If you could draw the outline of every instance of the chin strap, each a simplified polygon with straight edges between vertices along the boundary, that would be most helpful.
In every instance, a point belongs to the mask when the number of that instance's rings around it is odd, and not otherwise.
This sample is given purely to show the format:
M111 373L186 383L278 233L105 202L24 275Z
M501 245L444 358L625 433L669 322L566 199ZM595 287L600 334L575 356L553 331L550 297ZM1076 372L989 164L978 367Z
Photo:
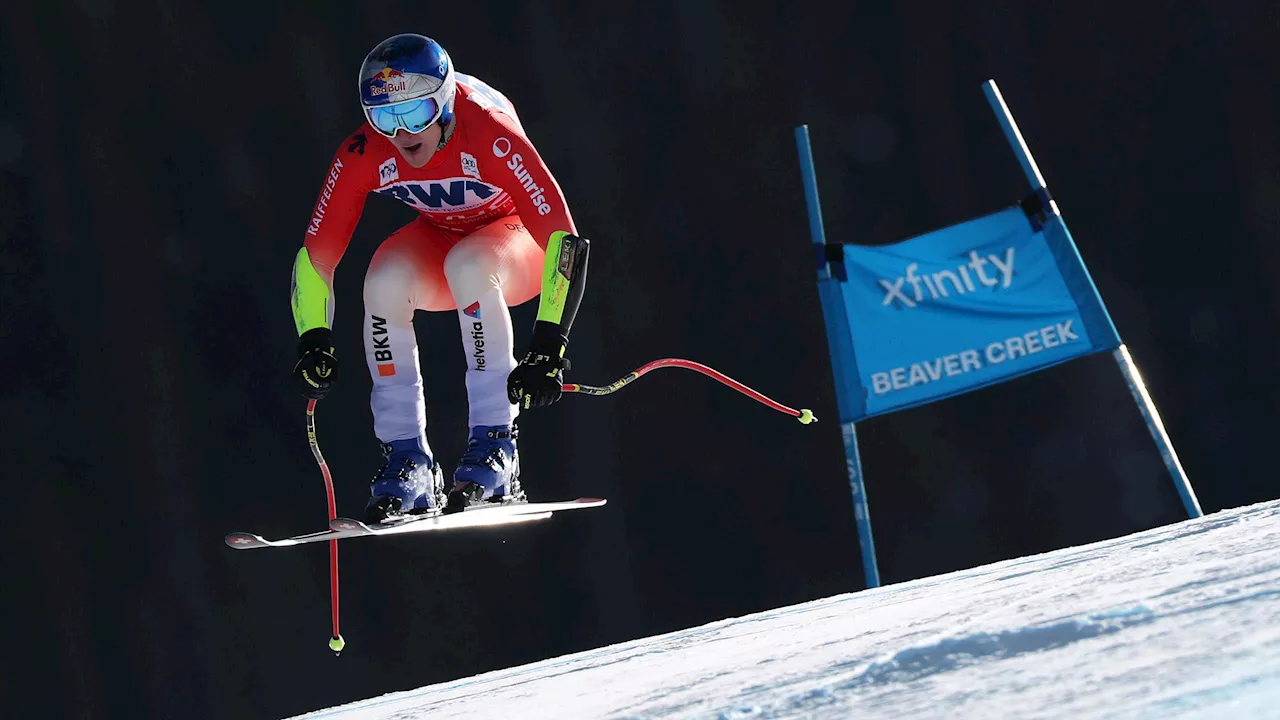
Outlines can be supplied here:
M452 136L457 123L457 117L455 113L452 120L443 128L442 135L436 150L438 152L444 149L444 148L450 140Z

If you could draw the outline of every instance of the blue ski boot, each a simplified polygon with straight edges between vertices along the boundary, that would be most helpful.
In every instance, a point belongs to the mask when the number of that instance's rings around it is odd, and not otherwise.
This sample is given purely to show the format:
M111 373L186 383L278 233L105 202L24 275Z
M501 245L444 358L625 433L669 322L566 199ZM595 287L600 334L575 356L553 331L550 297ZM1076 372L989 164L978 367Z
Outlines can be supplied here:
M472 428L467 448L455 470L453 486L448 496L445 513L460 512L470 504L482 502L498 503L524 501L524 496L519 481L519 459L515 441L518 437L518 430L514 424L510 426L477 426Z
M382 446L385 460L371 486L371 496L365 508L365 522L370 524L382 522L399 515L426 513L443 507L443 477L439 467L425 450L423 439L420 437L393 441Z

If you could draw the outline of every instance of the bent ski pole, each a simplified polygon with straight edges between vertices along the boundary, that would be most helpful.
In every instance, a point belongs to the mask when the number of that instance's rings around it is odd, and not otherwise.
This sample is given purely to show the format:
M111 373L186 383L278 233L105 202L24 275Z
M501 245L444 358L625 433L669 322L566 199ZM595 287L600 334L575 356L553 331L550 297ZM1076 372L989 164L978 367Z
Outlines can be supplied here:
M675 358L665 358L648 363L607 386L594 386L571 383L563 384L562 391L566 393L575 393L594 396L601 396L613 393L652 370L667 367L677 367L695 371L711 378L773 409L796 418L803 424L808 424L817 420L810 409L796 410L775 401L714 369L693 361Z
M317 403L317 399L310 399L307 406L307 419L306 423L308 440L312 453L322 472L326 487L329 521L336 519L336 503L333 483L330 471L319 447L316 434L314 413ZM332 626L332 635L328 646L338 655L346 644L340 633L339 624L338 554L338 543L336 539L330 541L330 571Z

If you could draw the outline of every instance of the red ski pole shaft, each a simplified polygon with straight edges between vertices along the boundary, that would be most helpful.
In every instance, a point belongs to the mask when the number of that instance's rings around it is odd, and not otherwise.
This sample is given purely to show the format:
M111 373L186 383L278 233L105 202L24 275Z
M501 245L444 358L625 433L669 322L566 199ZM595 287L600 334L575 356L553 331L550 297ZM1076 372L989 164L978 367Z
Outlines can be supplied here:
M810 409L797 410L782 404L714 369L693 361L675 358L666 358L653 361L646 364L607 386L595 386L567 383L562 386L563 392L597 396L608 395L624 387L652 370L667 367L677 367L695 371L715 380L775 410L799 419L800 423L807 424L817 420Z
M319 447L315 426L315 415L316 399L310 399L307 406L307 436L312 453L323 474L326 490L329 521L336 519L336 503L333 483L330 471ZM346 643L340 635L339 618L339 586L338 563L338 543L336 539L330 541L330 583L332 626L332 635L328 646L336 653L340 653Z

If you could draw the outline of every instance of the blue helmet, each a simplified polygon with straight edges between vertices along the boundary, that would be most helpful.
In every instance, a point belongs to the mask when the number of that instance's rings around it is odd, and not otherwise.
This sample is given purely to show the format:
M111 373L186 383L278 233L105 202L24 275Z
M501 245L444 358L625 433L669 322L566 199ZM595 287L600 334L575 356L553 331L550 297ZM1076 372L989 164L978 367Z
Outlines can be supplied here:
M438 121L443 129L441 147L452 133L456 80L453 64L445 50L433 40L422 35L406 33L391 37L378 44L366 57L360 69L359 88L361 103L370 125L385 136L392 137L401 129L415 135Z

